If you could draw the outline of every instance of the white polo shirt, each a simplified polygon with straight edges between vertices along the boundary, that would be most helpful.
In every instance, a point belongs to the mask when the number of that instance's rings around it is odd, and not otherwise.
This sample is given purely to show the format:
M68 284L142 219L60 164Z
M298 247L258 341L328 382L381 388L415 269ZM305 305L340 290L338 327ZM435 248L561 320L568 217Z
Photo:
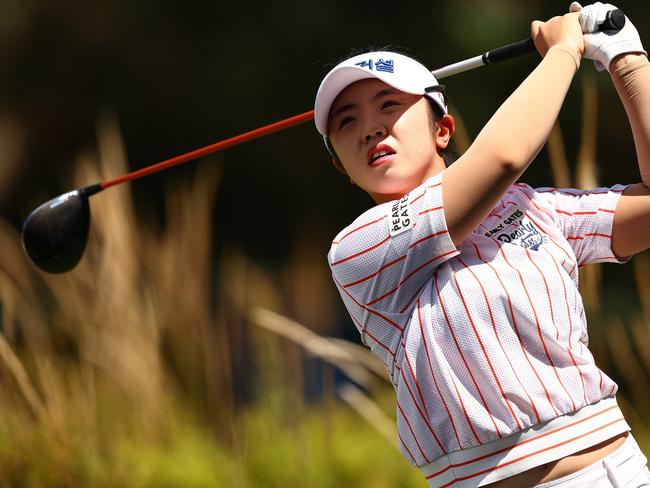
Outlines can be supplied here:
M545 188L536 189L520 184L513 185L483 222L457 249L450 239L444 216L441 185L444 170L396 202L385 203L368 210L334 239L328 258L336 284L363 341L385 363L397 393L397 418L400 448L405 457L423 471L431 486L481 486L578 451L629 429L613 397L618 386L596 366L587 345L588 341L584 309L578 289L578 268L591 262L618 262L610 247L614 211L624 185L586 191Z

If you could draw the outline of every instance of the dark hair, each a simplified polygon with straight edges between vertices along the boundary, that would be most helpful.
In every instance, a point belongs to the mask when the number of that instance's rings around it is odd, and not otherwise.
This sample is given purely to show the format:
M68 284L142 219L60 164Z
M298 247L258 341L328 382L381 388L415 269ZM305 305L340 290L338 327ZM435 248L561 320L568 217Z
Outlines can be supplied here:
M458 155L453 138L452 138L444 149L442 149L441 153L446 167L448 167L458 159ZM426 100L429 102L429 106L432 112L432 117L435 123L439 122L445 114L438 104L426 96ZM447 103L447 97L443 86L440 86L440 90L446 103Z

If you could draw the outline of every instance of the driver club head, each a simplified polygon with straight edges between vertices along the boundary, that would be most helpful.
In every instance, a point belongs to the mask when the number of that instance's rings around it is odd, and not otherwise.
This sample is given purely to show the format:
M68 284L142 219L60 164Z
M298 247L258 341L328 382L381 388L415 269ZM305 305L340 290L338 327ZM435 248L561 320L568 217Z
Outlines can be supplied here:
M90 223L90 209L87 192L82 189L77 189L59 196L43 204L31 212L24 222L22 229L22 240L23 246L28 256L37 267L49 273L62 273L72 270L79 262L84 252L88 238Z

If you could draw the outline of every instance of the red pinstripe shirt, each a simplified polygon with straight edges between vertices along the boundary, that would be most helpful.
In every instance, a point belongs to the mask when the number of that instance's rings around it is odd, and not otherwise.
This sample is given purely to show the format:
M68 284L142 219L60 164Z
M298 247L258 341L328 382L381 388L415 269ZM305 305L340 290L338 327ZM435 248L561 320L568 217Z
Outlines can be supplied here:
M584 310L578 287L578 267L592 262L617 261L610 248L614 210L624 186L583 191L512 185L489 215L457 249L450 239L444 216L440 172L399 201L381 204L367 211L335 238L328 257L335 282L364 343L385 363L397 392L397 419L401 452L416 466L425 466L446 454L502 439L535 425L569 414L615 393L617 385L597 368L589 351Z

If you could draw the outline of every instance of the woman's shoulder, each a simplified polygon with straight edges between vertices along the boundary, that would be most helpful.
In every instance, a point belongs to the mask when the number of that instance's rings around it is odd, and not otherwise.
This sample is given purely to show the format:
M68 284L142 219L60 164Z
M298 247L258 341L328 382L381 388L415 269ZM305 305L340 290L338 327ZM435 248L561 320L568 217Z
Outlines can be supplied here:
M558 188L550 186L544 186L534 187L525 183L515 183L505 194L539 200L549 200L559 195L568 196L578 196L587 192L587 190L583 190L572 188Z
M365 211L339 232L332 242L334 246L352 234L376 233L378 228L384 231L389 232L391 236L395 234L395 229L391 230L395 223L400 224L397 233L411 227L408 225L404 226L405 221L414 220L408 217L412 212L411 207L426 205L432 199L441 201L441 179L442 175L439 173L428 178L402 196L386 202L377 204ZM380 228L383 222L385 229Z
M375 227L379 226L383 221L384 223L387 217L386 204L378 204L365 211L346 226L336 235L332 242L333 247L352 235L358 235L363 233L376 231Z

